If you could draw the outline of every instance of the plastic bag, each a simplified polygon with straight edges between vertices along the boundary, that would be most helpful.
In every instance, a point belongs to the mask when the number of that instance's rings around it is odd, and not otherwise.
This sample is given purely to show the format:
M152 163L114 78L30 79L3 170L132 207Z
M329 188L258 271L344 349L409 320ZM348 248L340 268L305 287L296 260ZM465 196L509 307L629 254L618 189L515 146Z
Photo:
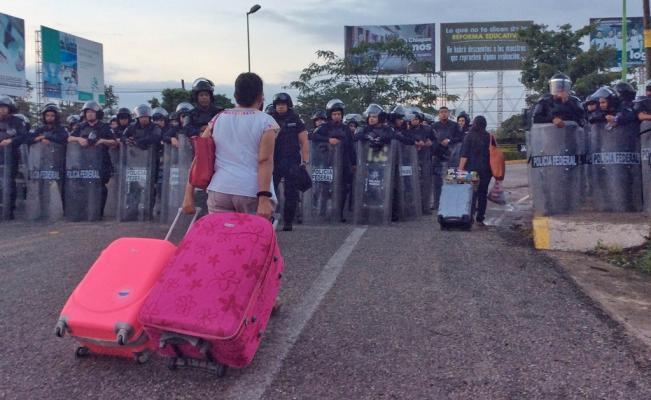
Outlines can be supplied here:
M506 195L503 189L502 181L495 181L491 189L488 194L488 199L493 202L500 205L506 205Z

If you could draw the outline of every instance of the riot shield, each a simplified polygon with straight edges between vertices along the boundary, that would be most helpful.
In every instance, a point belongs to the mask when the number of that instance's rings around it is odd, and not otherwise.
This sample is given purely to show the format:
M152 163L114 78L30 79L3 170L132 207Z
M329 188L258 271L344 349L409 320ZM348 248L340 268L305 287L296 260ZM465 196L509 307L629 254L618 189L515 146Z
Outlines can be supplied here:
M50 143L46 144L39 142L30 146L27 161L28 170L26 212L26 218L31 221L57 221L63 217L63 178L65 167L65 146L57 143Z
M64 206L66 219L76 222L83 221L97 221L102 219L102 193L104 189L101 179L102 156L102 148L95 146L83 147L76 143L68 143L66 151L66 168Z
M417 151L419 176L421 197L422 214L427 215L432 215L431 204L432 198L433 170L431 150L431 147L423 147L422 149Z
M530 134L530 145L529 176L530 188L533 201L534 214L538 216L546 216L570 213L578 210L581 205L584 176L582 165L585 159L585 131L574 122L566 122L566 127L558 128L552 124L533 124Z
M189 173L193 158L193 153L191 144L186 135L178 135L179 146L177 149L170 144L165 144L164 148L163 167L163 177L161 199L162 197L161 214L161 222L168 223L172 222L178 209L182 205L185 191L186 184L188 183Z
M118 194L119 178L119 160L120 152L118 148L114 147L115 148L108 148L111 164L113 166L110 178L106 186L107 188L107 195L106 204L104 210L104 217L113 218L117 217Z
M642 173L640 159L640 126L636 123L609 128L605 123L592 124L589 138L591 151L589 155L591 188L594 210L601 212L638 212L642 210Z
M647 214L651 214L651 135L651 121L643 121L640 126L641 154L642 192L644 210Z
M0 149L0 220L6 220L10 219L12 212L11 207L12 197L12 193L15 189L13 179L14 157L14 153L12 150L11 146L6 146Z
M312 178L312 188L305 192L303 198L303 222L307 224L314 223L335 223L341 218L342 196L343 181L342 180L343 152L339 145L332 145L328 143L311 141L310 146L310 163L308 167L308 172Z
M13 161L16 167L15 178L15 189L16 197L14 215L24 215L26 207L28 172L28 146L23 143L14 153L14 157L17 157L17 161Z
M396 146L386 145L379 149L372 148L367 141L359 141L357 145L357 155L358 159L356 175L355 188L354 223L359 224L388 224L391 220L393 183L393 175Z
M120 173L118 205L118 220L122 222L125 221L151 221L155 197L154 188L156 172L156 160L157 154L154 148L143 150L135 146L123 145L120 148Z
M418 154L415 145L405 145L395 140L392 145L397 148L397 157L398 159L396 171L397 172L396 181L397 191L396 189L398 211L400 220L406 220L418 218L422 215L422 209L421 190L420 183Z

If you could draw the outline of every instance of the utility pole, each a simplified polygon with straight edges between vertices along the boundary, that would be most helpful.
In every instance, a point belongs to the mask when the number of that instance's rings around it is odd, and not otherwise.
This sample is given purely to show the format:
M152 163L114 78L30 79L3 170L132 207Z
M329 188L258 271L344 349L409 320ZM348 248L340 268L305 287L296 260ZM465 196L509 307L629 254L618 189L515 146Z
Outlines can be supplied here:
M628 60L627 47L628 36L627 29L627 1L623 0L622 19L622 54L621 65L622 69L621 74L622 74L621 79L622 81L626 81L628 72L627 64Z
M645 61L645 66L646 80L651 79L651 30L650 3L649 5L650 0L643 0L643 13L644 35Z

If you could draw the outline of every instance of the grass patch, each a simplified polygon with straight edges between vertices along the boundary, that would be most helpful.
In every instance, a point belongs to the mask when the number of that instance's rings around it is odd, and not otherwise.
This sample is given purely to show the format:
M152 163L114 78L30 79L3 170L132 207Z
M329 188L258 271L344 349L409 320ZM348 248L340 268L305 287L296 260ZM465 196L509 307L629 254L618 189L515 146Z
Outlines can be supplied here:
M600 242L593 251L587 252L590 254L596 256L605 261L614 265L624 268L634 269L643 273L651 275L651 242L647 241L644 245L637 247L627 249L623 249L618 246L605 245Z

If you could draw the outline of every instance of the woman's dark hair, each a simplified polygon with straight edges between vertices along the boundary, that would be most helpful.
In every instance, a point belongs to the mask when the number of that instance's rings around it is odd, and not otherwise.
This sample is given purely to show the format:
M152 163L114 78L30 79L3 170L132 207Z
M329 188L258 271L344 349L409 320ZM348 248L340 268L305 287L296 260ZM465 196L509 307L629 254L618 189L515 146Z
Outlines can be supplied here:
M486 130L487 125L487 121L485 117L484 117L480 115L475 117L473 121L470 129L472 132L479 133L484 133Z
M251 107L263 93L263 80L255 73L248 72L246 73L241 73L237 78L235 82L235 89L234 96L238 104L245 107Z

